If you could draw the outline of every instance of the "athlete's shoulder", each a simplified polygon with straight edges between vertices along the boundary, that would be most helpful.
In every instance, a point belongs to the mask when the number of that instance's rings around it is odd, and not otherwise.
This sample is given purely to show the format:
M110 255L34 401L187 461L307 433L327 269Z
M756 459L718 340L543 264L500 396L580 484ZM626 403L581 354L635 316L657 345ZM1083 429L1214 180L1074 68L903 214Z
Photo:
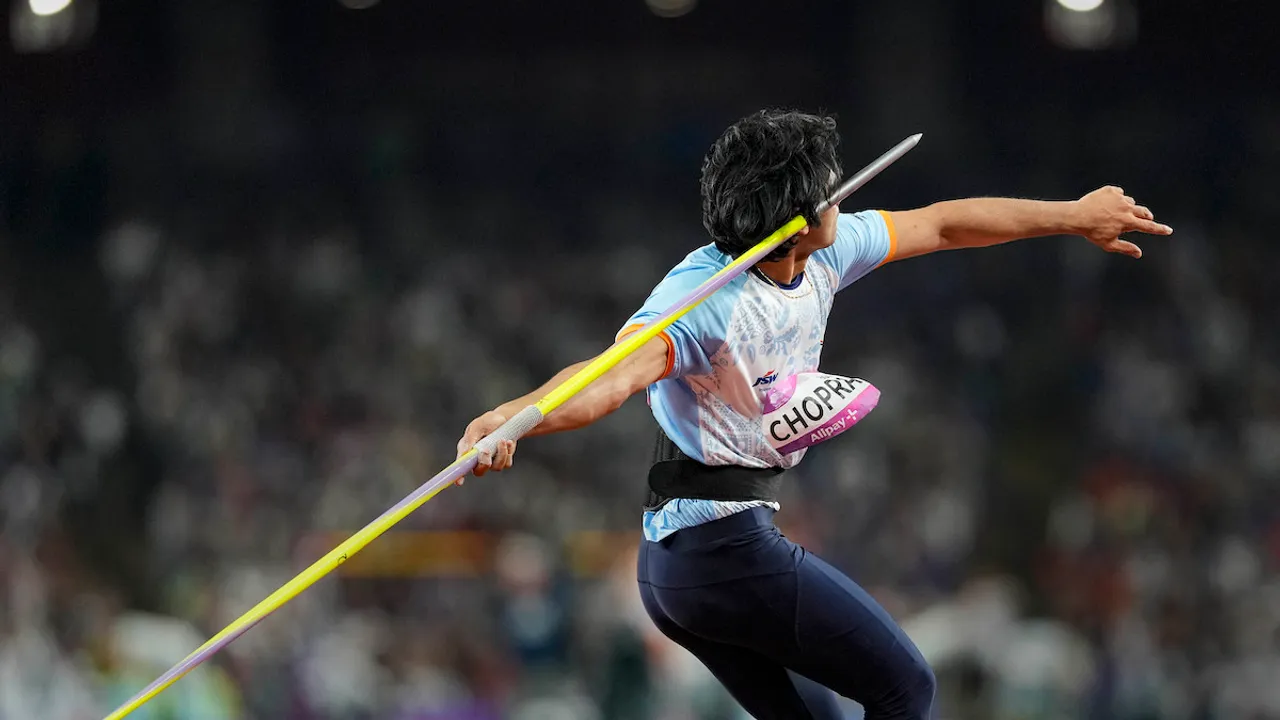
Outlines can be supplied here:
M709 244L691 251L667 273L654 289L646 303L645 309L650 312L664 310L685 298L731 263L733 258L717 249L714 244ZM681 319L678 324L697 329L697 336L704 338L720 332L738 301L746 278L744 273L713 293Z
M708 272L715 274L732 262L732 258L718 249L715 245L710 243L695 249L689 253L678 263L672 269L671 273L682 272Z
M838 215L834 243L830 246L817 251L811 257L820 265L828 269L838 280L838 289L842 289L880 265L892 259L896 244L895 232L888 214L878 210L864 210L852 213L842 213Z
M733 258L717 249L714 244L708 244L691 251L679 262L671 268L658 286L665 289L690 291L722 270L732 262ZM712 295L709 299L714 298L722 299L735 295L732 289L741 284L743 277L733 278L721 291Z
M679 377L686 374L704 374L710 371L705 362L708 352L722 340L728 317L732 312L741 286L739 282L742 278L736 278L725 287L716 292L672 322L663 333L675 359L672 369L668 371L668 376ZM656 285L643 305L625 324L618 337L664 313L686 298L713 276L731 262L731 258L710 244L693 250L669 270Z
M813 256L832 264L838 264L840 255L847 250L850 245L876 238L884 234L887 229L884 213L874 210L863 210L852 213L840 213L836 219L835 242L830 246L816 251Z
M641 312L654 313L670 306L695 290L731 262L731 258L710 245L696 248L668 270L653 288ZM702 305L718 306L737 295L736 288L742 278L736 278L723 288L709 297Z

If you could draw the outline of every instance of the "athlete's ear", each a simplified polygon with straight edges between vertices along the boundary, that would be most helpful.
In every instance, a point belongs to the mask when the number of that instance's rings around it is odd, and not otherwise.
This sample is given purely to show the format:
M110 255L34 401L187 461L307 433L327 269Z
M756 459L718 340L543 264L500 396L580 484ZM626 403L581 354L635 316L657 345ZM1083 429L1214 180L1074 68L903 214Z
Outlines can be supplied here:
M801 235L806 235L808 234L810 230L810 225L806 225L796 234Z

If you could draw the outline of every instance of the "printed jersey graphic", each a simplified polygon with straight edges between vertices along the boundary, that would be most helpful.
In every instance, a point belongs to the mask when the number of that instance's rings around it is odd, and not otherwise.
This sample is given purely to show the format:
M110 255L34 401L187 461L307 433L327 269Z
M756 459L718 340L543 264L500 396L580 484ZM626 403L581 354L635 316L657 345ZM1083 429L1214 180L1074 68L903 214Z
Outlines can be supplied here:
M835 294L893 257L895 239L889 215L878 210L839 215L835 244L811 255L797 284L781 289L748 271L671 325L662 335L670 350L667 375L647 389L647 399L657 422L683 452L704 464L791 468L801 460L805 450L779 454L760 424L765 395L778 379L818 369L826 323ZM694 251L668 273L619 334L619 338L644 325L733 260L710 244ZM645 517L645 536L653 541L678 530L765 503L759 502L726 502L680 499Z
M760 377L753 383L753 387L767 386L772 384L776 381L778 376L776 370L770 370L764 375Z

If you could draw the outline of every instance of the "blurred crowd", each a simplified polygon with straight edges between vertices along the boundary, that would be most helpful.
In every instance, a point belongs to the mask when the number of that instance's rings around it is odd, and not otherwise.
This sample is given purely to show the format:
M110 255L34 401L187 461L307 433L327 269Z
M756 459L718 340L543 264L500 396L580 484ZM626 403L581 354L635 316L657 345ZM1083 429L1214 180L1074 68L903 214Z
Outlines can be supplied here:
M635 181L586 185L573 167L599 158L616 168L641 166L646 150L581 133L552 116L531 127L488 114L471 126L414 131L388 120L342 163L221 174L210 172L113 189L100 138L73 122L47 122L0 169L0 671L0 720L99 718L332 546L365 524L453 460L456 440L472 416L539 385L561 367L599 352L666 269L704 241L696 213L696 148L731 117L674 116L650 144L663 167ZM1275 323L1280 248L1267 245L1276 207L1254 196L1280 164L1273 133L1262 123L1240 130L1239 143L1260 150L1236 192L1222 192L1217 175L1179 183L1222 128L1192 125L1150 140L1151 168L1124 167L1127 187L1177 231L1171 240L1149 240L1141 263L1103 254L1081 240L1058 239L886 265L837 299L823 369L870 379L885 393L879 409L854 432L816 449L787 480L779 525L867 587L903 624L939 672L941 719L1257 720L1280 717L1280 343ZM633 560L653 423L636 399L614 416L585 431L522 442L514 471L447 490L396 527L398 532L469 530L493 541L479 572L326 578L134 715L138 720L489 720L737 720L743 716L695 660L654 632L636 601ZM977 194L994 187L1079 195L1101 183L1079 169L1109 153L1106 141L1069 153L1053 147L1065 128L1047 124L1039 132L1036 167L999 157L963 173L918 150L923 167L884 184L905 196ZM574 537L601 532L628 539L601 569L580 572L566 549ZM662 172L680 177L678 202ZM498 183L511 165L532 170Z

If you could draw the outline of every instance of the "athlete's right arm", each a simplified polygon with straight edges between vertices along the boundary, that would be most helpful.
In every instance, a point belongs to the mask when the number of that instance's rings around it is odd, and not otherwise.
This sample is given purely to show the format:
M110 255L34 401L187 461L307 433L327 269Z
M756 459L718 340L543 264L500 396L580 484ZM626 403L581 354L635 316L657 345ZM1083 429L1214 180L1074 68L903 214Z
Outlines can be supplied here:
M668 343L660 337L654 337L552 412L527 435L538 435L577 429L590 424L617 410L629 397L662 378L669 369L668 355L670 351ZM570 378L588 364L589 359L567 367L534 392L512 400L478 417L469 424L457 445L459 457L525 407L534 404L554 388ZM509 441L499 444L493 455L482 452L472 473L478 477L490 470L501 471L511 466L516 443Z

